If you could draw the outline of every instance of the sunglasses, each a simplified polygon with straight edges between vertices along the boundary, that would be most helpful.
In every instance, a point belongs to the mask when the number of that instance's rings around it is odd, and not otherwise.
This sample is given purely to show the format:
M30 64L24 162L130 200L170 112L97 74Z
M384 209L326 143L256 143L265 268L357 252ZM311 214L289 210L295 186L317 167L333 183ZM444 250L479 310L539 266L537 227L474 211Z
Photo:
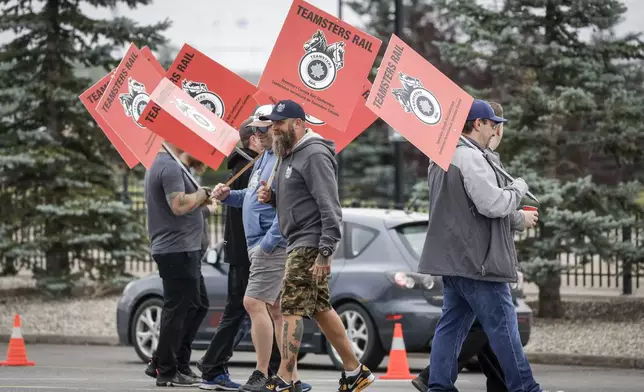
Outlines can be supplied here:
M252 126L254 127L251 127L253 132L255 133L259 132L264 133L268 132L270 126L266 126L262 127Z

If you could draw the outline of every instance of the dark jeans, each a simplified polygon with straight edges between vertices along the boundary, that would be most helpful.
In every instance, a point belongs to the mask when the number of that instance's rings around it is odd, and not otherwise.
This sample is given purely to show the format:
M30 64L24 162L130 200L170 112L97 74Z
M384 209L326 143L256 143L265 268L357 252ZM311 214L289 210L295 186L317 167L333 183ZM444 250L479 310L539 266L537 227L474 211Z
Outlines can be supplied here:
M185 371L189 370L189 366L192 349L192 344L201 325L208 312L209 306L209 302L204 280L203 276L200 276L199 294L200 294L199 300L194 302L191 306L186 317L182 334L183 336L177 356L178 367L180 371Z
M161 317L159 341L155 353L159 374L163 376L172 376L176 373L179 363L184 363L186 354L189 362L190 350L182 348L189 339L191 343L198 328L193 321L201 311L196 309L195 305L201 303L201 283L199 266L201 251L152 255L157 264L163 287L164 303ZM181 346L181 353L178 351Z
M501 366L491 348L489 341L480 324L475 323L468 334L464 342L458 358L458 367L459 371L464 368L476 354L482 371L486 377L486 382L487 392L506 392L508 391L506 386ZM423 381L428 382L430 371L430 366L428 366L418 375ZM424 390L428 390L427 383Z
M433 364L429 379L429 388L430 392L458 391L454 385L459 370L457 358L460 352L464 341L473 323L474 319L478 319L489 339L490 345L500 364L504 374L508 390L514 392L540 392L541 388L534 378L520 339L515 307L512 301L509 285L505 283L488 282L456 277L443 277L443 290L444 302L441 316L433 339L430 363Z

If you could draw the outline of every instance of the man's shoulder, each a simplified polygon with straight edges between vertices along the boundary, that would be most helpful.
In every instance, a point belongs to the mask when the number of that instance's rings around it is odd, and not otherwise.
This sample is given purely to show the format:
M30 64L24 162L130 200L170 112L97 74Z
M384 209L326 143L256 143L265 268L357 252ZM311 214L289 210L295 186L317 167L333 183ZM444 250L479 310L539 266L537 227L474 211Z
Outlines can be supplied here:
M334 162L335 156L331 153L327 147L320 144L310 144L298 152L302 155L298 159L302 160L305 165L311 163L318 163L327 161L330 162Z
M458 146L456 149L452 158L451 164L457 167L461 170L468 166L473 165L478 165L485 162L485 160L481 151L471 147L467 146Z

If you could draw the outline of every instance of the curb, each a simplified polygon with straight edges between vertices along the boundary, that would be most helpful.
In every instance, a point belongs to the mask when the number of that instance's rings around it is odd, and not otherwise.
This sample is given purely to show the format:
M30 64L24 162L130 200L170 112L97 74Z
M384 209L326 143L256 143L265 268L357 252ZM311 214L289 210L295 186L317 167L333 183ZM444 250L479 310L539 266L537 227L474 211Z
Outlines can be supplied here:
M119 339L117 337L107 336L87 336L69 335L47 334L25 334L23 337L26 344L55 344L78 345L116 346L120 345ZM11 335L3 334L0 337L0 342L5 343L9 342Z
M577 366L600 367L612 368L633 369L644 369L644 358L587 355L527 352L527 356L531 364ZM25 344L55 344L78 345L113 346L119 346L120 344L118 337L112 336L82 336L50 334L28 334L24 335ZM7 343L10 339L10 335L3 333L0 337L0 342Z
M529 362L535 364L557 365L578 366L601 367L612 368L635 369L644 369L644 358L609 356L581 355L577 354L537 353L526 352Z

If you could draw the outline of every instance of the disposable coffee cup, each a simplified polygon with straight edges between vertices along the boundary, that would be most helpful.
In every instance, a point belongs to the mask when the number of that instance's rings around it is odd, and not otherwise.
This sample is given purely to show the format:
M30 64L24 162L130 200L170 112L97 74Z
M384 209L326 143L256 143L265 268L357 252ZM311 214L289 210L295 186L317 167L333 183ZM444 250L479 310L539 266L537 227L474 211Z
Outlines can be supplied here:
M538 211L538 208L534 206L523 206L523 208L521 208L525 211Z

